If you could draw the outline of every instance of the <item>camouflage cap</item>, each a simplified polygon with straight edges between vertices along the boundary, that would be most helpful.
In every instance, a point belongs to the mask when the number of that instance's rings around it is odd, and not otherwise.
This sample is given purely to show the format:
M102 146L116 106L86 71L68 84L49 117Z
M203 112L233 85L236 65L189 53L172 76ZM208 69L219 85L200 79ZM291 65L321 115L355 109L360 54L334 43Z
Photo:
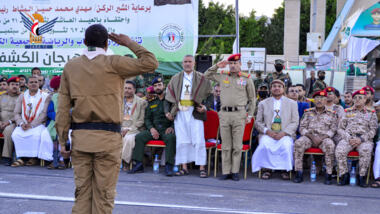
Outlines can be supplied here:
M284 65L285 63L285 61L281 59L276 59L275 61L275 65Z

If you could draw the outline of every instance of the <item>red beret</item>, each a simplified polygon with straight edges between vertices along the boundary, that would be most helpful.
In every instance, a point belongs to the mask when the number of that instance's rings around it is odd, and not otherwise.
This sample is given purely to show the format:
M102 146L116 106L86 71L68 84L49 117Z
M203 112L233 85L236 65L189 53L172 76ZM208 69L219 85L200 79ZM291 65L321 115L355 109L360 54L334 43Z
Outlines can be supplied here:
M314 93L312 97L313 97L313 98L317 96L321 96L326 97L327 95L327 93L323 90L319 91L318 91Z
M368 91L369 89L372 93L373 95L374 93L375 92L373 88L369 86L366 86L361 89Z
M359 90L353 93L352 97L354 97L356 95L367 95L367 94L366 90L362 89Z
M227 60L230 61L239 61L241 58L241 54L234 54L230 56L230 58L229 56Z
M50 87L54 89L58 89L60 85L60 81L61 77L60 76L57 76L53 77L50 81Z
M147 86L146 91L149 93L154 93L154 87L152 86L148 87Z
M328 87L326 88L325 89L326 94L328 92L335 92L335 88L331 87Z
M12 82L19 82L19 77L12 77L8 79L7 82L8 84Z
M380 8L376 8L371 11L372 14L376 13L380 13Z

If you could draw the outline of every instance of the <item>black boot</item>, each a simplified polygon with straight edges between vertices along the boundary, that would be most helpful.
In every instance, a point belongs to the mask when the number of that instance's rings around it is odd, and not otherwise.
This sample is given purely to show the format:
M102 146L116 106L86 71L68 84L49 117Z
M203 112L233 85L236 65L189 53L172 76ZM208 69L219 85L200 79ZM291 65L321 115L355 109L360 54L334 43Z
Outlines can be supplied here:
M324 184L329 185L333 184L332 183L332 175L330 174L325 173L325 179Z
M239 181L240 180L239 175L238 173L232 173L232 180L237 181Z
M298 183L304 182L303 181L303 171L296 171L294 180L293 181L293 182Z
M366 182L366 177L364 176L360 176L359 179L359 186L364 188L368 187L367 183Z
M339 182L338 185L341 186L348 185L349 183L349 173L345 173L344 175L339 178Z
M11 166L12 162L12 159L10 158L3 158L3 162L5 166Z
M143 163L138 161L136 161L136 163L134 167L129 171L128 170L128 174L143 173L144 171Z
M226 174L222 175L219 179L219 180L223 180L232 179L232 174Z
M173 165L169 163L166 163L165 168L165 170L166 176L170 176L169 177L173 176L174 172L173 174Z

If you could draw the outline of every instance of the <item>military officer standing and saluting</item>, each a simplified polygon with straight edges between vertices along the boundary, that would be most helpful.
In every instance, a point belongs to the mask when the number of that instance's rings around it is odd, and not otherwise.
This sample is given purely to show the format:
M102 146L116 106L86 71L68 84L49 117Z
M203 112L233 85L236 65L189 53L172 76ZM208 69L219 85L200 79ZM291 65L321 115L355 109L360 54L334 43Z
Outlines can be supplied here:
M367 187L365 178L371 159L374 144L373 140L378 127L376 111L365 106L367 93L365 90L361 89L353 94L354 106L345 110L345 113L339 124L338 131L342 138L336 147L335 154L339 169L339 173L340 179L338 185L347 185L349 182L349 170L347 166L347 155L351 150L356 149L359 153L359 185L362 187Z
M252 80L249 75L241 72L241 67L240 54L234 54L229 57L227 61L222 61L208 69L205 73L205 77L219 83L221 88L221 93L220 97L221 103L221 109L219 113L220 123L220 127L222 142L222 169L223 173L222 180L231 179L238 181L239 177L242 145L242 140L244 132L245 124L251 121L256 105L256 97L255 88ZM218 68L224 68L229 64L229 72L222 71L217 73Z
M271 82L274 80L278 79L284 82L285 83L285 87L287 88L292 85L292 82L290 77L289 74L285 74L282 72L284 68L284 61L280 59L276 59L278 60L275 60L275 64L274 64L276 72L272 73L273 74L268 74L268 75L265 80L265 82L269 85L271 85Z
M158 63L154 55L125 35L113 33L109 35L105 27L99 24L93 24L86 29L84 42L87 47L81 56L71 60L65 65L60 85L56 123L62 155L66 157L71 153L65 149L70 125L73 130L71 138L72 142L71 154L75 180L75 203L71 212L87 214L104 213L111 214L114 206L115 191L121 162L122 137L120 133L121 129L123 106L123 91L124 79L132 77L143 73L152 72L158 67ZM120 45L129 48L139 59L134 59L124 56L115 55L107 56L106 51L108 47L108 38Z

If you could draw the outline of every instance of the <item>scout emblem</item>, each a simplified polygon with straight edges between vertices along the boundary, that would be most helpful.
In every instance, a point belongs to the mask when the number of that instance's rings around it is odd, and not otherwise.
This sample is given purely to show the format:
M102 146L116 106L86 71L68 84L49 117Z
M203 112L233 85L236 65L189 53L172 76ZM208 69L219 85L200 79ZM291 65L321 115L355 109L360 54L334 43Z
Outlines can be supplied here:
M279 132L281 131L281 117L279 115L280 110L275 110L276 115L273 122L271 126L272 131Z
M188 110L190 106L192 106L191 96L191 92L189 90L190 85L186 84L185 86L186 90L185 91L183 99L184 97L184 99L179 102L179 109L182 111L186 111Z

